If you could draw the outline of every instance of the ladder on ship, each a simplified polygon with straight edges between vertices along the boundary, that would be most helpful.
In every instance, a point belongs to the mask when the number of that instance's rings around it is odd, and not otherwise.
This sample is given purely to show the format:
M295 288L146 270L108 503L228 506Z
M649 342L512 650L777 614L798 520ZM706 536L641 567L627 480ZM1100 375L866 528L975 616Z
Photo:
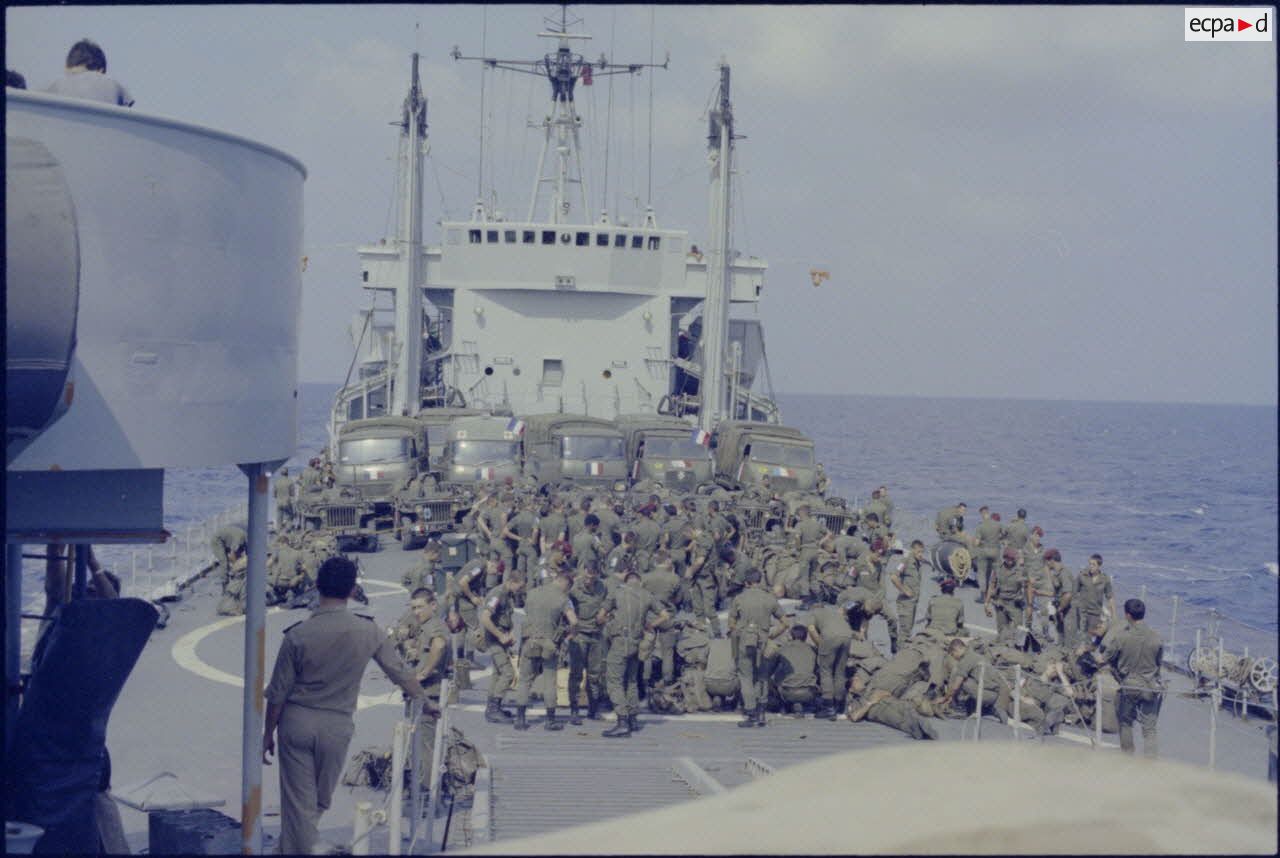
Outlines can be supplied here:
M734 385L735 393L733 415L735 419L745 419L757 422L777 423L781 422L780 410L774 401L739 385ZM671 397L672 410L679 415L698 413L699 396L683 394ZM671 364L684 371L686 376L700 381L702 376L702 367L697 363L681 358L674 358Z

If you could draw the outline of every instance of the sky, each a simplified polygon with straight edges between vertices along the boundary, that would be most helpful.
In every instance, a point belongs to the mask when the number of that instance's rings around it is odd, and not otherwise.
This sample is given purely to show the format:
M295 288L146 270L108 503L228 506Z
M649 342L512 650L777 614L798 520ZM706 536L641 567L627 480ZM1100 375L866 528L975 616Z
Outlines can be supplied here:
M670 55L669 69L579 86L592 203L633 221L651 198L661 227L688 229L695 244L707 237L706 111L722 56L731 66L739 146L733 246L770 262L761 306L773 381L777 392L1277 404L1276 56L1274 43L1184 42L1182 6L574 6L569 9L592 39L583 53L631 63ZM86 35L104 46L110 75L131 89L135 108L218 128L279 147L307 165L300 376L303 381L342 381L351 358L350 319L369 300L361 290L355 246L390 234L398 119L413 50L420 52L430 125L424 221L428 243L438 243L437 220L467 218L479 190L515 219L525 215L541 134L525 126L545 113L550 87L542 80L452 60L449 51L533 59L555 46L534 36L559 9L552 5L332 6L74 6L5 8L5 62L40 90L59 77L68 47ZM829 270L831 279L814 289L808 272Z

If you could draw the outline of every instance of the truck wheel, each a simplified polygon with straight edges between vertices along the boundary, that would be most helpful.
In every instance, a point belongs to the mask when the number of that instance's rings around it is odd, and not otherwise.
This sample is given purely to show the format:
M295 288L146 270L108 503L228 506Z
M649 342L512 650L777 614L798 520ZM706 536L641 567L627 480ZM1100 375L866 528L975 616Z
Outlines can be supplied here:
M378 536L376 534L371 536L366 536L364 540L364 547L367 552L372 553L377 553L379 549L380 545Z

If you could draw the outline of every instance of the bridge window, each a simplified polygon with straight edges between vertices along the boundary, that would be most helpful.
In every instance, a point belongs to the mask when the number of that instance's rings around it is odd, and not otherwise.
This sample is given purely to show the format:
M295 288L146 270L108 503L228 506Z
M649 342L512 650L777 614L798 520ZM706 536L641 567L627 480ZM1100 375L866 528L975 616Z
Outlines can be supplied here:
M609 233L596 233L596 245L602 247L609 247Z
M474 244L480 244L482 239L481 230L477 229L473 229L468 232L469 238L469 243Z
M576 246L580 247L589 245L590 233L584 232L578 232L576 235Z
M534 244L536 240L536 233L532 230L525 230L522 234L522 239L524 244Z
M648 240L648 246L650 250L658 250L660 247L660 237L656 236L650 236Z
M542 230L542 245L554 245L556 240L556 232L553 230Z
M614 237L614 248L625 248L627 243L627 238L625 234L618 233Z
M487 230L487 243L497 243L499 240L499 234L497 230Z
M517 242L517 232L514 230L506 230L504 233L504 243L513 244Z
M632 249L643 249L643 236L637 235L632 236L631 245Z

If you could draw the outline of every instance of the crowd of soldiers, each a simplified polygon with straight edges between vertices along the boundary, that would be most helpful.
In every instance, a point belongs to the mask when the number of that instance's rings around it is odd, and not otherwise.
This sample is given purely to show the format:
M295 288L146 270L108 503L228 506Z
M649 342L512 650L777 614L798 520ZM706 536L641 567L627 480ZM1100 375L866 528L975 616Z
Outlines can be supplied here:
M1154 753L1154 720L1159 698L1159 640L1142 622L1143 606L1118 618L1111 585L1097 554L1073 577L1056 550L1042 548L1042 528L1028 526L1024 509L1006 526L986 509L972 535L963 529L964 504L939 512L938 537L965 549L952 555L949 569L936 569L919 539L904 548L894 532L892 500L883 485L856 511L820 494L778 493L765 484L742 491L684 495L642 482L625 493L571 487L548 490L510 482L478 496L462 524L477 552L457 570L442 562L439 542L429 542L402 582L417 602L429 601L439 643L460 632L459 659L431 661L428 672L438 677L449 669L464 689L477 653L485 653L492 665L485 719L528 730L530 702L542 699L544 730L563 730L556 703L566 696L569 722L577 726L611 708L617 720L603 735L622 738L638 730L641 699L656 713L742 710L741 728L766 727L765 710L882 723L921 739L937 737L932 717L966 717L977 707L1050 735L1062 724L1119 718L1122 747L1133 749L1125 715L1142 721L1147 753ZM956 589L975 583L986 613L998 621L996 639L977 638L964 626L964 606ZM437 644L423 644L414 609L392 630L410 663ZM877 616L888 629L887 652L867 636ZM760 526L748 527L742 511L748 505L768 510ZM924 579L938 580L940 591L918 612ZM818 513L842 512L843 532L832 532ZM1124 689L1136 686L1146 707L1125 707ZM557 689L557 669L567 663L567 690ZM1104 713L1095 713L1098 684L1104 685ZM516 608L525 614L517 638Z

